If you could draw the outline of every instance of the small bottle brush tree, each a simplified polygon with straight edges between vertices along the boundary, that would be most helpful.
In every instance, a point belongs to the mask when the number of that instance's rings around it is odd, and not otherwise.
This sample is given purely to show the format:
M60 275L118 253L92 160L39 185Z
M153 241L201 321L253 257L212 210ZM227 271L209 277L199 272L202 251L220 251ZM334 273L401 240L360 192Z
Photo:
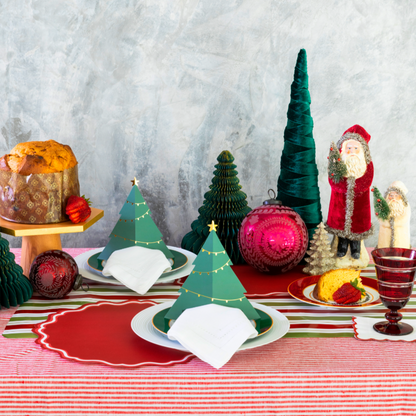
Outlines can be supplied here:
M210 190L204 196L205 199L198 211L200 215L191 225L192 230L183 237L181 247L195 253L199 252L209 233L207 225L214 221L219 227L218 237L228 254L234 264L244 263L244 260L239 250L237 236L242 221L251 210L247 203L247 196L241 189L237 175L236 166L233 162L234 158L229 151L223 151L217 158L218 164L215 165L214 177L210 186Z
M384 220L384 221L388 219L390 214L390 209L387 202L383 196L381 194L377 187L374 186L372 190L373 194L373 200L375 213L379 220Z
M292 208L301 216L305 223L311 240L315 227L322 221L322 217L318 179L318 169L316 163L316 150L313 135L313 121L310 110L311 99L308 89L308 78L306 50L300 49L295 68L293 82L291 86L291 97L287 113L287 123L284 133L284 145L280 165L280 173L278 181L278 192L277 199L287 206Z
M334 182L337 183L344 177L345 177L347 173L347 169L346 165L342 160L340 152L334 142L332 142L328 159L329 161L328 166L328 170L329 174Z
M310 248L307 252L308 257L305 257L305 261L309 264L303 270L303 272L312 275L320 275L335 268L335 261L328 239L328 234L323 223L321 222L316 229L316 230L310 243Z

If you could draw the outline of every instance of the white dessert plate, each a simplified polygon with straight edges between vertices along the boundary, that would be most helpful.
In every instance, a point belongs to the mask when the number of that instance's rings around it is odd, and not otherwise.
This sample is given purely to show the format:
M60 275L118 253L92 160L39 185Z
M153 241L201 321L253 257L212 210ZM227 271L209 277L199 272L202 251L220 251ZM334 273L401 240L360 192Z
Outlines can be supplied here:
M173 305L174 301L169 301L148 308L142 311L135 316L131 323L132 330L140 337L154 344L183 351L189 351L184 347L179 342L171 340L159 331L153 325L153 317L162 310ZM240 350L255 348L275 341L281 338L288 332L290 325L288 319L281 313L272 308L253 302L250 303L257 309L263 311L273 319L273 324L270 330L262 335L252 339L247 340L239 349Z
M288 288L288 291L291 296L301 301L313 305L341 309L357 309L370 308L382 304L377 288L377 280L361 276L362 283L366 291L366 297L357 303L341 305L334 302L325 302L318 299L312 294L320 276L308 276L298 279L290 284Z
M112 277L105 277L98 271L96 271L88 266L88 260L92 255L102 251L105 248L101 247L86 252L79 255L75 259L79 269L79 272L82 276L91 280L103 283L124 286L121 282ZM196 257L196 254L186 250L168 245L168 248L182 253L186 256L188 260L186 265L179 270L164 274L158 279L156 283L167 283L182 277L188 276L194 267L193 262Z

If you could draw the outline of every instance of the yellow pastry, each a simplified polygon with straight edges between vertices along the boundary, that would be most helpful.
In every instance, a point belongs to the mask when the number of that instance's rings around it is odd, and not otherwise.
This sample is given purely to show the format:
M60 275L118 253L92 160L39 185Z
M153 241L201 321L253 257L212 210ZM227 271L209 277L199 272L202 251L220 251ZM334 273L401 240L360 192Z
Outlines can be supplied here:
M323 274L319 279L316 285L313 293L314 297L325 302L334 302L333 296L334 292L338 290L343 284L353 281L357 278L358 284L357 286L364 289L360 276L360 270L346 269L340 269L336 270L331 270Z

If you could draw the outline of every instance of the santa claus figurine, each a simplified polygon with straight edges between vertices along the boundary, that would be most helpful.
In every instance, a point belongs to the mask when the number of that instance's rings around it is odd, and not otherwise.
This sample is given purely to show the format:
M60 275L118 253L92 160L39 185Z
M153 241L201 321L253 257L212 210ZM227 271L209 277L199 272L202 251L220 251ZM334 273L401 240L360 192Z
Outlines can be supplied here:
M408 191L405 185L400 181L395 181L390 185L385 194L385 199L389 208L388 219L382 219L378 217L380 224L378 243L377 247L380 248L390 247L411 248L410 239L410 220L411 210L406 195Z
M352 259L360 259L361 241L369 237L373 232L373 227L371 220L370 189L374 174L374 170L368 145L371 137L364 128L358 125L354 126L346 130L336 145L337 149L331 149L341 153L337 163L343 167L341 176L337 178L331 170L331 159L329 167L329 181L331 188L331 196L326 230L338 237L338 243L336 253L338 257L344 257L347 253L349 246Z

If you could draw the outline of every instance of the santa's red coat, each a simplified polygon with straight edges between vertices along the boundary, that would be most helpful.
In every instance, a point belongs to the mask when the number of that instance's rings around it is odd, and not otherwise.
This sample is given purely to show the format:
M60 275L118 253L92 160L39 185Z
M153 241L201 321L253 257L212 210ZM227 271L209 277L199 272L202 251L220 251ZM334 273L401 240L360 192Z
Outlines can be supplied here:
M331 196L327 224L328 231L340 237L348 238L352 240L360 240L369 236L372 232L371 216L370 193L370 188L373 180L374 172L373 164L371 161L368 165L364 175L358 179L344 178L337 184L329 177L329 181L331 188Z

